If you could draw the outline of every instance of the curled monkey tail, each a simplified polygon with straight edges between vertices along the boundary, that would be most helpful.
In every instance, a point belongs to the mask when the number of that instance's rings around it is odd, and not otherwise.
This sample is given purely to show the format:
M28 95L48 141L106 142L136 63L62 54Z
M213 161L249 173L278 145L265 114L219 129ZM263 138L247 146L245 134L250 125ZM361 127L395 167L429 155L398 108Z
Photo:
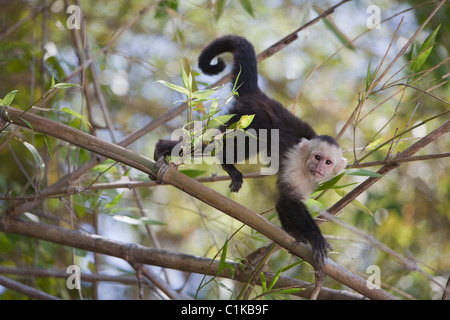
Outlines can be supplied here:
M222 58L218 57L217 60L217 64L212 65L211 62L214 58L222 53L227 52L233 53L234 61L232 76L233 83L236 83L236 79L238 79L237 90L240 96L252 93L260 89L258 87L257 63L256 54L253 46L249 41L242 37L234 35L227 35L216 39L211 42L204 48L199 57L199 67L206 75L214 75L218 74L224 70L225 64Z

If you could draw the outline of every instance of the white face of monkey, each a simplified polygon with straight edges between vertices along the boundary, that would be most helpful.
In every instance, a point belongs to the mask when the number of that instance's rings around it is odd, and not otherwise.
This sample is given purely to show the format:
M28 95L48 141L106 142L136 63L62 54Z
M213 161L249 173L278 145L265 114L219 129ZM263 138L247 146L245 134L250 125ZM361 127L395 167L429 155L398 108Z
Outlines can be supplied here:
M328 180L340 172L346 166L346 160L342 157L342 153L341 149L324 141L316 139L310 140L302 140L300 147L305 153L305 167L315 181L319 182Z
M306 199L314 190L319 182L328 180L342 171L346 165L347 161L343 158L341 149L338 145L332 144L320 138L310 139L312 140L303 139L287 153L284 163L284 168L281 174L280 178L282 182L288 184L296 193L302 199Z

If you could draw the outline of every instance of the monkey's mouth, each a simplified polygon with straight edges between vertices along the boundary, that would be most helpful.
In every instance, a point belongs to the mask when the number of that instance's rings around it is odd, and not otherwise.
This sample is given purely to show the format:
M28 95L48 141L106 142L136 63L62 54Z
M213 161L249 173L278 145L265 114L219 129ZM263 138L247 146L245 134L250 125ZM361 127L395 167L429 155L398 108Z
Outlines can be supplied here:
M311 174L316 178L323 178L324 176L321 172L312 170L310 170Z

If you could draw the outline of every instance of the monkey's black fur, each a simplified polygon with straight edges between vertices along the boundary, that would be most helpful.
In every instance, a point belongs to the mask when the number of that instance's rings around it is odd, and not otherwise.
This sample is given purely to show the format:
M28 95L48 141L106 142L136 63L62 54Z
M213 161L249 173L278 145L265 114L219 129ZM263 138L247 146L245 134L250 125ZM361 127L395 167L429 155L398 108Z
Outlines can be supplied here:
M234 62L232 74L234 84L238 78L237 91L239 95L233 107L229 109L229 114L237 114L227 123L232 124L237 121L244 115L256 115L246 130L255 129L257 133L259 129L279 129L279 150L280 170L283 170L286 152L299 143L302 138L311 139L319 139L339 147L338 143L330 136L318 136L310 125L296 117L278 102L270 98L260 90L258 85L257 62L255 51L251 43L244 38L233 35L228 35L214 40L205 47L199 57L199 67L205 74L214 75L224 70L226 63L219 57L217 64L211 66L211 61L219 55L225 52L233 52ZM283 228L294 236L297 240L308 242L312 245L313 252L317 263L321 264L327 255L327 248L330 248L302 200L294 195L284 183L278 179L279 198L276 206ZM238 192L243 182L243 177L233 164L222 164L223 169L230 175L232 181L230 185L231 191ZM169 153L178 141L161 140L156 144L155 155L155 160L159 160ZM269 155L272 150L268 150ZM270 149L270 140L268 144Z

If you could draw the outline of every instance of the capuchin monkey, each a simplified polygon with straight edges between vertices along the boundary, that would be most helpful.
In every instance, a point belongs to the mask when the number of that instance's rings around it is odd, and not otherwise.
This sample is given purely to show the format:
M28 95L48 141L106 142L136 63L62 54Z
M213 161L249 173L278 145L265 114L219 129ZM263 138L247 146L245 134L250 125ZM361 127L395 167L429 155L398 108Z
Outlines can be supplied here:
M331 249L309 212L304 202L314 190L319 182L328 180L343 170L346 164L340 146L334 138L326 135L317 135L310 125L296 117L279 103L262 92L258 85L257 60L255 51L251 43L244 38L234 35L227 35L214 40L205 47L199 57L199 67L206 75L216 75L224 70L225 64L222 58L218 57L216 64L211 64L212 60L224 52L232 52L234 59L232 74L232 80L237 86L238 97L228 114L236 114L220 129L224 132L227 126L236 122L244 115L255 115L253 121L245 130L253 129L258 133L260 129L279 129L279 155L280 167L277 184L279 196L276 207L283 228L295 237L297 241L307 242L311 244L315 260L319 267L327 256L327 249ZM160 166L179 141L161 140L156 144L154 158ZM231 176L230 191L235 192L240 191L243 181L243 174L236 169L233 163L223 163L222 168ZM249 147L245 146L246 152L245 157L250 156ZM269 142L267 154L271 153ZM224 152L226 152L226 143L224 143Z

